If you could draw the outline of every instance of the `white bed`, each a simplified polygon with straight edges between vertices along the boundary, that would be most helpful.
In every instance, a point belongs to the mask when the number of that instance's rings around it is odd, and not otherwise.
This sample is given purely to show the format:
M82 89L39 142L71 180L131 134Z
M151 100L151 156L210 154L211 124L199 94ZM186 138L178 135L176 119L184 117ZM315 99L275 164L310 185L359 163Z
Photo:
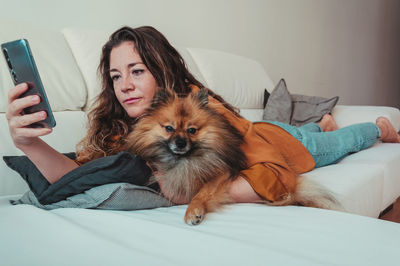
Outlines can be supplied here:
M18 198L13 196L0 198L0 228L8 228L0 231L0 255L1 265L69 265L241 265L394 265L400 261L400 226L394 223L367 217L318 209L291 206L287 207L272 207L256 204L239 204L228 206L220 213L210 214L200 226L187 226L182 219L187 205L149 210L131 211L116 211L77 209L59 209L47 211L28 205L11 206L8 202L8 198Z

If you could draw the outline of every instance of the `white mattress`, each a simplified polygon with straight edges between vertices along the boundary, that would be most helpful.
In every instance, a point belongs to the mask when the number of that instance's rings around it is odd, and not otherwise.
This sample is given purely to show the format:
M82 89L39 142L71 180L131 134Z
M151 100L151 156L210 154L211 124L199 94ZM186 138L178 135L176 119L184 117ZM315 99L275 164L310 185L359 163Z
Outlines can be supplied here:
M385 209L399 197L400 193L400 144L382 143L378 143L374 145L373 149L367 149L347 157L339 163L341 166L348 165L360 166L364 169L372 166L379 167L383 174L382 203L380 207L381 210Z
M272 207L255 204L238 204L229 206L219 213L210 214L200 226L189 226L184 223L183 218L186 206L179 206L138 211L115 211L76 209L59 209L51 211L45 211L29 205L10 206L7 199L15 197L0 197L0 255L1 265L86 265L241 265L386 265L394 265L400 261L400 224L352 214L293 206L285 207Z
M361 167L358 165L341 163L318 168L302 175L313 180L328 189L342 205L347 212L372 217L378 217L382 209L381 209L383 193L383 181L384 179L383 172L380 166L372 164Z

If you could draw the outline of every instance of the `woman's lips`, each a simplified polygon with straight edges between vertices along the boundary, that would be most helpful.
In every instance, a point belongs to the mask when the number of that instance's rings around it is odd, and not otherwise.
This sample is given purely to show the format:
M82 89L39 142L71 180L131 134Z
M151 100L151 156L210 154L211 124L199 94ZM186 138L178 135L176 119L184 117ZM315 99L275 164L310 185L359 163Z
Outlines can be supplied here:
M137 102L141 100L141 98L139 97L131 97L133 98L129 98L124 101L124 103L128 104L132 104Z

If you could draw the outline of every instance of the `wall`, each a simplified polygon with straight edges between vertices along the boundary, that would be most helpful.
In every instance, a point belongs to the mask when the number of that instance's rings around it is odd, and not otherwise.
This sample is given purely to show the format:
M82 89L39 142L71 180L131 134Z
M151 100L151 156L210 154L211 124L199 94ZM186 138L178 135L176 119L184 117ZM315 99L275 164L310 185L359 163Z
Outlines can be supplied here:
M150 0L146 1L126 0L86 0L53 1L49 0L21 0L12 1L0 0L0 17L17 19L56 29L70 26L105 29L112 31L123 25L137 26L142 25L152 25L159 29L176 45L218 49L253 58L261 62L275 83L281 78L285 78L291 92L329 97L339 95L340 99L339 104L374 105L400 106L400 4L399 0L203 0L199 1L189 0ZM242 75L246 75L245 68Z

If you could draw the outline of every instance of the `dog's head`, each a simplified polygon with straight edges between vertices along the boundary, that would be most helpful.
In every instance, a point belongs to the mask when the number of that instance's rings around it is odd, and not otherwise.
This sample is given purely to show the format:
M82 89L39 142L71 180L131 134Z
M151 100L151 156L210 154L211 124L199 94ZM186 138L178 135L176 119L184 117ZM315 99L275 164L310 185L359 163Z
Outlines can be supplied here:
M133 150L143 157L150 151L148 147L156 145L160 148L162 147L177 156L184 156L189 154L196 146L198 142L202 137L202 132L208 127L207 123L210 115L206 110L208 101L208 94L206 90L200 90L199 92L180 97L174 92L168 89L164 89L157 92L150 107L147 111L145 116L138 121L131 135L127 140L133 144Z
M200 131L204 129L205 124L204 109L207 104L208 95L206 91L202 91L185 97L180 97L172 91L168 90L161 90L156 96L151 107L157 110L154 115L159 123L159 136L168 147L173 154L183 156L189 153L196 145L201 135Z
M156 93L151 106L146 113L136 124L133 130L126 139L125 150L131 151L150 163L153 169L164 173L172 171L171 177L186 176L201 180L208 180L218 174L230 172L232 176L236 176L240 170L244 169L246 165L246 158L240 147L243 142L243 137L239 131L231 125L225 117L217 112L208 104L208 90L202 90L180 97L175 92L168 90L163 90ZM192 179L191 183L196 183Z

